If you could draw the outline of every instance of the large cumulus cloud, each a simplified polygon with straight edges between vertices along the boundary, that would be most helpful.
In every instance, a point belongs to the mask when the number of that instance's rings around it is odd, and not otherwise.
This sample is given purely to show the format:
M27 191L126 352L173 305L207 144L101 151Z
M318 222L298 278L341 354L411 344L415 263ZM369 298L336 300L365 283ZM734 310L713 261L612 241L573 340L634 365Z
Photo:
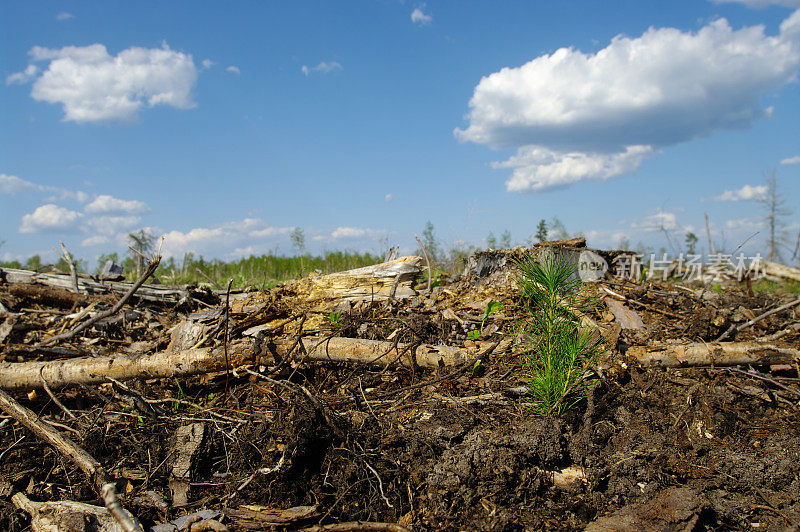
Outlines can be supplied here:
M800 65L800 10L782 22L779 35L766 35L763 25L733 29L725 19L717 19L693 33L671 28L651 28L639 37L616 36L607 47L591 55L569 47L538 57L520 67L506 68L481 79L469 103L468 127L454 130L457 139L500 148L518 148L517 155L494 166L514 168L506 187L513 191L539 191L585 180L603 180L636 170L643 159L663 147L709 135L719 129L745 128L770 112L761 103L762 96L794 80Z

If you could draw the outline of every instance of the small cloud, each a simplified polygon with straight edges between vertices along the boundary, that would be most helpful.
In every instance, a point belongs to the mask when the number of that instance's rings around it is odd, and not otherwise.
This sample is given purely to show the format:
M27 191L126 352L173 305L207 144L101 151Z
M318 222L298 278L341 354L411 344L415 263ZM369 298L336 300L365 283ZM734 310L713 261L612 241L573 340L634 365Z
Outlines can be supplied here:
M75 18L75 15L71 13L67 12L60 12L56 17L56 19L60 21L64 21L69 20Z
M428 25L432 23L433 17L432 15L424 13L425 6L423 3L421 6L414 9L411 14L411 21L415 24L422 26L423 25Z
M232 73L236 74L240 74L241 73L240 68L234 65L231 65L226 68L226 71Z
M352 239L364 237L373 238L378 238L385 235L387 231L367 228L349 227L345 226L336 228L331 234L331 238L335 240L342 239Z
M99 195L90 203L85 207L84 212L88 214L141 214L149 212L150 210L146 203L136 200L122 200L109 195Z
M212 66L216 64L215 62L209 59L204 59L201 64L202 64L202 68L206 70L211 68Z
M36 233L73 230L77 229L77 223L83 215L81 213L74 211L52 204L46 204L36 208L33 213L24 215L19 229L20 233L31 234Z
M34 100L63 105L64 121L85 122L135 122L141 108L165 105L180 109L196 108L192 93L198 73L191 55L172 50L165 43L159 48L130 47L113 56L102 43L85 46L67 46L57 49L34 46L29 52L32 64L22 73L12 75L6 81L13 83L25 82L36 75L30 95ZM43 61L49 62L37 75L34 63Z
M386 203L392 201L393 197L393 195L391 194L386 194L384 199Z
M730 219L725 222L725 227L730 230L744 229L749 230L754 230L763 226L763 222L764 221L750 218L743 218L739 219Z
M108 238L104 236L97 235L84 239L81 243L81 247L88 247L106 244L110 241Z
M754 200L757 201L763 199L767 192L767 185L756 186L746 185L740 189L732 191L727 189L723 194L714 198L715 201L722 201L733 202Z
M88 219L87 224L93 233L105 235L112 235L121 231L127 232L135 227L140 225L142 220L139 216L125 215L121 216L105 215L92 217Z
M186 231L172 230L165 234L164 256L181 256L186 252L200 253L205 251L214 250L230 254L232 249L234 255L248 254L248 250L259 249L265 249L268 242L278 242L291 232L292 227L274 227L257 218L247 218L242 220L229 222L211 227L197 227ZM254 244L253 239L259 240Z
M717 4L730 3L739 3L753 9L762 9L772 5L794 8L800 8L800 0L712 0L712 2Z
M0 174L0 193L13 196L20 192L27 191L32 191L51 194L46 199L46 201L56 201L68 199L76 200L82 203L88 200L88 195L82 191L71 191L57 187L41 185L25 180L13 175Z
M254 238L261 238L289 234L293 228L283 227L266 227L266 228L255 230L250 232L247 236Z
M13 175L0 174L0 193L10 195L14 195L19 192L26 190L40 190L40 186Z
M11 74L6 79L6 85L17 84L24 84L33 79L39 71L38 67L32 64L27 66L24 71Z
M797 155L792 157L781 160L780 163L782 165L789 165L800 164L800 155Z
M303 65L301 68L302 73L307 76L313 73L317 72L323 74L328 74L335 71L339 71L343 69L342 65L336 61L326 62L324 61L313 67L308 67L307 65Z
M675 213L659 210L653 214L647 216L641 220L631 223L631 228L644 230L645 232L660 231L674 231L680 229Z
M365 229L352 227L339 227L333 231L331 235L332 239L351 238L355 238L360 237L365 235L367 231Z

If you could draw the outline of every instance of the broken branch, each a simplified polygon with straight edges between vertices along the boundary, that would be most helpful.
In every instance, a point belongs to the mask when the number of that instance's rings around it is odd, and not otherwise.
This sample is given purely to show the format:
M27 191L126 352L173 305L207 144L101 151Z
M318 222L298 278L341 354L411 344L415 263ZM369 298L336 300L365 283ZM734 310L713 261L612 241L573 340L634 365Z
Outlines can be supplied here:
M632 346L625 353L644 366L700 366L704 365L727 366L748 364L767 365L791 363L800 360L800 350L789 348L784 348L761 343L741 342L729 343L694 343L677 345L643 346Z
M161 259L161 255L157 255L149 261L147 269L144 273L129 290L111 309L97 314L93 317L77 326L71 330L44 340L38 343L37 347L42 346L71 338L81 331L85 329L102 319L112 316L118 312L133 295L136 291L157 269Z

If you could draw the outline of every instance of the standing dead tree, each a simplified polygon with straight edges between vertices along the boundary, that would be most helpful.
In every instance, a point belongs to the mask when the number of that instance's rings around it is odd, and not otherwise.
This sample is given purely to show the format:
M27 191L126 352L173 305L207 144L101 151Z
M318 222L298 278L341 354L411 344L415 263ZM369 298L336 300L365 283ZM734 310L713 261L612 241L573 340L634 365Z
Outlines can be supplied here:
M155 236L144 228L127 234L127 239L131 252L132 257L136 265L136 272L138 278L140 276L145 267L146 256L153 253L155 240Z
M760 200L765 212L764 219L769 229L768 245L769 247L768 260L782 262L781 249L782 246L788 245L788 236L786 232L786 219L792 212L791 208L786 207L787 200L783 193L778 189L778 184L775 169L765 171L766 192Z

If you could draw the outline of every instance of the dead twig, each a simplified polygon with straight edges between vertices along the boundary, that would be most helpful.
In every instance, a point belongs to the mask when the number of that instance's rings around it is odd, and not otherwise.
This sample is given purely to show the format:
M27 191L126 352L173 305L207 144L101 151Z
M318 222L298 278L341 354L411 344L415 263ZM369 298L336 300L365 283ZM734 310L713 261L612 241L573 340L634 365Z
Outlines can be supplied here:
M774 314L791 308L800 304L800 297L798 299L764 313L743 324L736 326L732 326L718 337L715 342L718 342L726 338L735 331L737 332L749 327L762 320Z
M410 532L410 529L397 524L391 523L368 522L362 521L355 521L342 523L326 525L317 525L301 529L301 532Z
M237 495L247 486L248 486L257 475L266 475L278 472L280 470L284 463L286 453L284 452L276 465L270 468L260 468L255 471L235 489L236 490L225 498L229 500Z
M211 283L219 290L223 290L223 287L213 279L203 272L200 268L196 268L197 273L201 275L204 278Z
M431 264L425 249L419 237L415 235L415 237L422 251L427 264L428 272L427 291L429 292L431 291L432 273Z
M38 343L35 347L40 347L52 343L71 338L100 320L115 315L156 270L160 263L161 257L160 250L158 254L151 258L145 272L119 301L110 309L106 311L98 313L93 317L84 322L67 332L53 336Z
M754 504L750 508L757 509L768 510L773 512L779 515L785 519L787 525L791 526L792 520L785 514L779 510L771 506Z
M115 519L124 532L143 532L142 528L122 506L117 497L114 483L105 483L101 489L101 494L106 508Z
M228 282L226 291L224 327L223 348L225 360L225 367L226 375L224 395L223 394L222 405L225 406L228 394L229 386L229 379L230 369L228 357L228 348L227 350L229 331L229 301L230 291L233 280L231 277Z
M63 242L59 242L61 250L60 251L54 248L52 248L67 264L69 268L71 277L75 288L75 293L80 293L78 281L77 272L75 265L70 254L67 250Z
M753 371L747 372L741 370L737 368L725 368L729 371L732 371L743 374L752 378L758 379L763 381L774 385L799 397L800 397L800 392L788 387L774 379L764 376L757 372Z
M54 394L51 390L48 384L43 375L43 366L40 370L40 378L44 389L54 403L64 412L72 419L75 420L76 416L62 404L58 398Z
M106 474L100 463L79 446L54 429L40 422L35 413L20 404L12 397L0 388L0 408L30 430L38 437L50 445L60 453L68 458L88 476L98 494L102 494L102 488L107 482Z

